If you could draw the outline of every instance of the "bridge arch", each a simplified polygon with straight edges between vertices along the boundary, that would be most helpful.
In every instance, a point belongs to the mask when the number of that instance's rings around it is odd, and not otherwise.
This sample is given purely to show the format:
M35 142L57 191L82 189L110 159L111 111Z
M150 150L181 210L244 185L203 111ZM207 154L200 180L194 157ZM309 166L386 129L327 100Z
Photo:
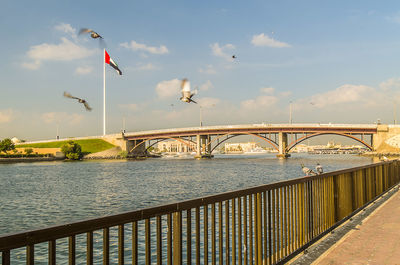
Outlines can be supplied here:
M219 145L228 140L234 137L242 135L249 135L257 137L267 142L273 146L273 148L279 151L279 148L277 143L271 139L267 138L269 137L264 137L257 134L241 132L237 132L239 133L231 133L220 135L217 137L211 140L207 145L209 145L210 148L211 146L211 144L220 139L223 137L228 136L228 137L220 142L217 143L211 150L212 153Z
M129 152L129 153L136 149L138 147L143 144L147 141L154 140L156 139L157 141L154 143L150 145L146 148L146 152L151 146L153 146L158 143L162 141L169 140L167 139L176 140L190 147L190 143L187 142L195 143L193 141L180 138L169 137L165 136L167 137L153 137L145 139L143 139L143 141L135 145Z
M334 135L344 136L345 137L350 138L362 144L366 147L371 151L373 150L373 147L361 139L349 134L337 132L318 132L320 133L309 134L311 135L306 135L296 140L289 144L287 148L286 147L286 152L289 153L295 146L308 139L318 136L331 134Z

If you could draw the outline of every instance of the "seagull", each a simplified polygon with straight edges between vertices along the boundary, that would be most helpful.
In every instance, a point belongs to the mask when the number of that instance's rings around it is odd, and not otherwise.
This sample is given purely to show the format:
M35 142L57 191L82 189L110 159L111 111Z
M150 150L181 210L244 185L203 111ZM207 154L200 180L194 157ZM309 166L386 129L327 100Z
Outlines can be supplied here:
M75 97L70 94L66 92L64 92L64 97L75 99L77 99L79 103L83 103L83 104L87 111L91 111L92 109L88 104L86 101L86 100L76 97Z
M105 44L103 37L99 34L91 29L85 28L81 28L79 32L79 35L87 33L91 35L90 36L94 39L99 39L100 43L100 46L104 48L105 48L106 45Z
M303 173L307 176L313 176L317 174L312 170L304 166L304 164L301 164L302 169Z
M317 165L315 168L316 171L318 175L322 174L323 172L323 168L318 162Z
M237 58L236 55L232 55L232 59L236 59Z
M85 28L81 28L79 32L79 35L86 33L90 33L90 35L93 39L97 39L98 38L103 39L103 37L96 32L91 29Z
M182 96L180 99L181 101L189 103L192 102L197 104L197 102L193 100L192 101L192 97L196 94L197 94L197 90L196 90L192 93L191 94L190 87L190 83L186 78L184 79L183 79L181 84L182 92Z

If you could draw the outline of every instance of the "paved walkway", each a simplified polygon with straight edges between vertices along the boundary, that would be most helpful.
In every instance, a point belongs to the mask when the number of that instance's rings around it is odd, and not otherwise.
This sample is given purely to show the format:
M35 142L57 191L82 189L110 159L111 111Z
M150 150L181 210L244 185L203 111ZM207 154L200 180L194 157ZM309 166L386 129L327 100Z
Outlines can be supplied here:
M398 191L364 219L335 244L318 258L312 264L372 264L400 264L400 192Z

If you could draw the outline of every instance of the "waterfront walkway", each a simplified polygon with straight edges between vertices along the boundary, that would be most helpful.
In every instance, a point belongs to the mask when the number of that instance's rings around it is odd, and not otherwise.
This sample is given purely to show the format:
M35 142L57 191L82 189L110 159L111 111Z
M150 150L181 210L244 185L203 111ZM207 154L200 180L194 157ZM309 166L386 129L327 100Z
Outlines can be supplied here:
M334 233L327 236L310 248L306 254L296 260L293 264L314 264L323 265L327 264L331 265L342 264L400 264L400 193L398 187L387 194L387 198L381 198L374 204L354 217L349 221L334 231ZM334 241L330 245L329 241Z

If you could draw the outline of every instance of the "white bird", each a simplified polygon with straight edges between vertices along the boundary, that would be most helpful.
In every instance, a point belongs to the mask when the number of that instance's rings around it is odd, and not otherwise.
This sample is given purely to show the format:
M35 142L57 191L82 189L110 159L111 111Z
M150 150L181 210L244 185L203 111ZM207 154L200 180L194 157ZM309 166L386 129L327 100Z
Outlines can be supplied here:
M316 171L318 175L322 174L323 172L323 168L318 162L317 165L315 168Z
M303 173L307 176L315 176L316 174L312 169L308 169L310 168L304 166L304 164L301 164L302 169Z
M184 79L183 79L181 84L182 92L182 96L180 99L181 101L189 103L192 102L197 104L198 103L191 98L196 94L197 94L197 90L195 90L192 94L190 88L190 83L186 78Z

